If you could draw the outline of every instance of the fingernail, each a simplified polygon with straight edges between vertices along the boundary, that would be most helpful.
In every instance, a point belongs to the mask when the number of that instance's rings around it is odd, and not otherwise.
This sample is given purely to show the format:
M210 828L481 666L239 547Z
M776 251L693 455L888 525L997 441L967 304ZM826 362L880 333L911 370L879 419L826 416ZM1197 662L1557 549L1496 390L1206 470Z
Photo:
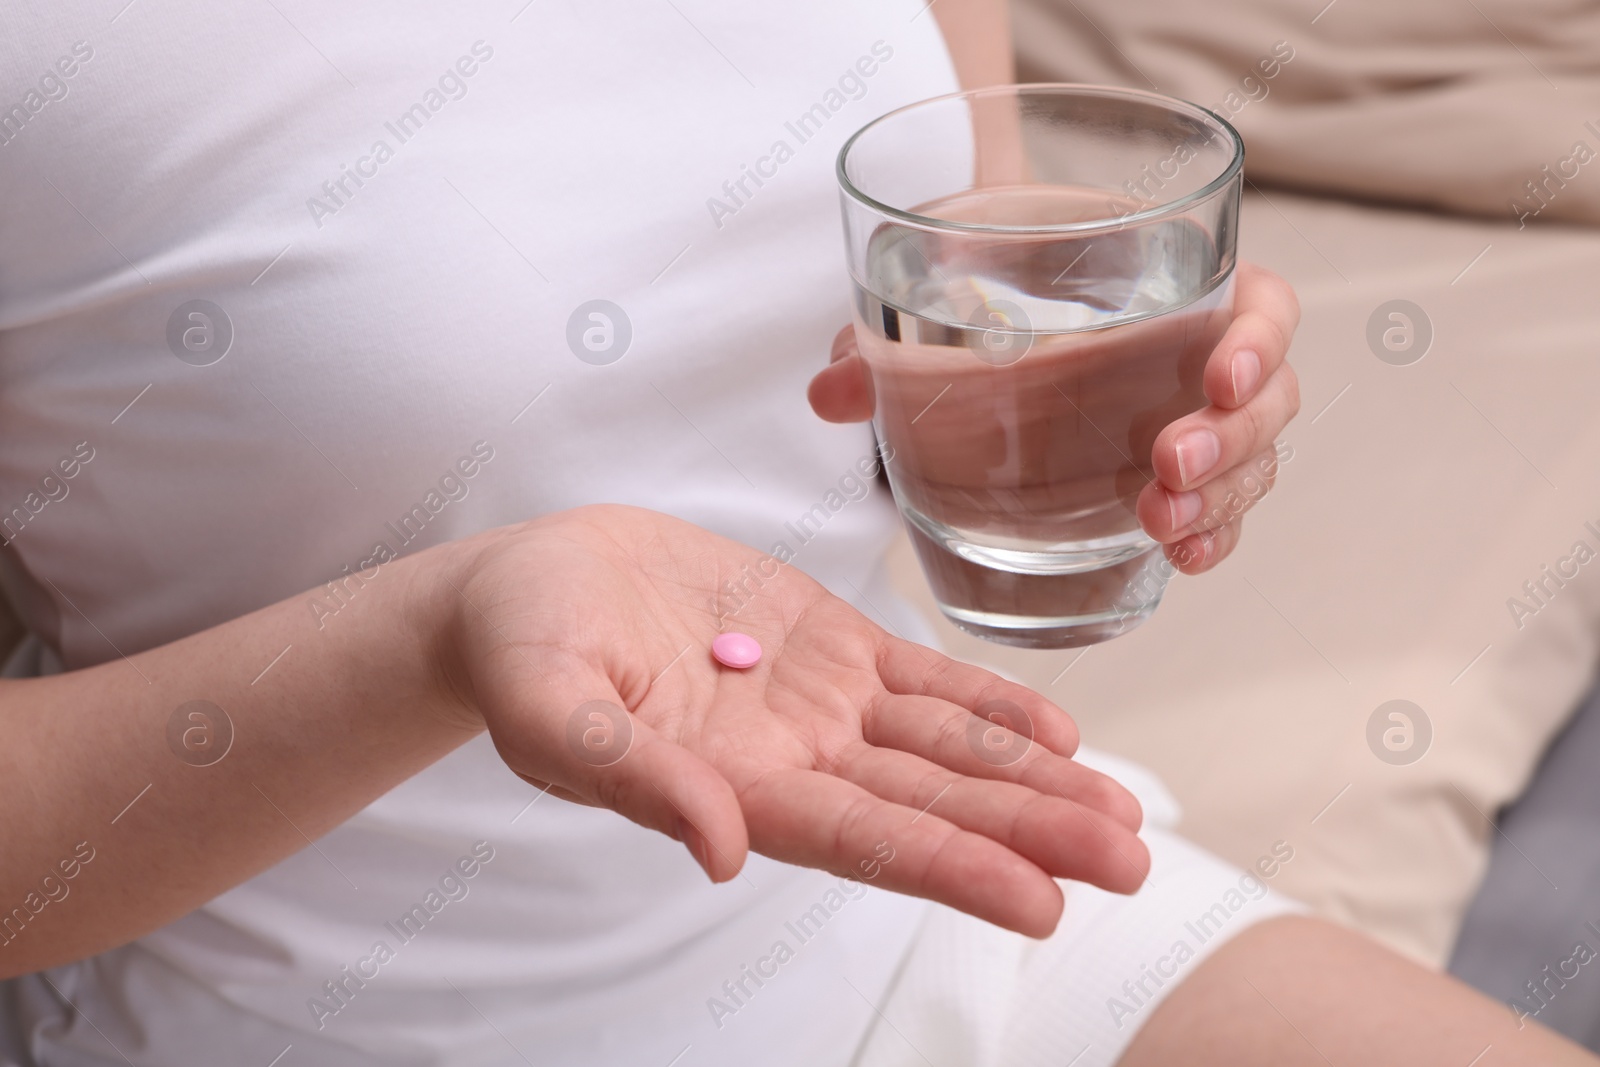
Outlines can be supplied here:
M1253 391L1260 378L1262 367L1261 360L1258 354L1252 350L1246 349L1237 352L1233 358L1230 370L1234 398L1236 403L1240 402Z
M1196 429L1184 433L1177 442L1176 452L1181 484L1187 486L1210 472L1220 458L1220 440L1214 431L1207 429Z
M1193 523L1200 513L1202 501L1201 495L1196 491L1188 491L1180 493L1167 493L1171 526L1174 531L1180 530Z

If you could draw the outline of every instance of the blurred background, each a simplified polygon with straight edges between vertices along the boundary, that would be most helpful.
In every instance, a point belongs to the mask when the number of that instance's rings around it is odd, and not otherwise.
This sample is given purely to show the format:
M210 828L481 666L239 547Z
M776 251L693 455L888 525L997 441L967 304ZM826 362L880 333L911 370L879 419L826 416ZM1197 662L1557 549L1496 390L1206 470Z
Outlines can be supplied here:
M1009 650L968 637L939 618L907 545L895 557L897 585L922 605L953 653L1021 678L1073 712L1088 744L1139 760L1160 773L1185 807L1184 832L1241 866L1287 841L1295 853L1273 885L1414 958L1458 974L1519 1011L1600 1051L1600 917L1600 704L1586 714L1600 656L1600 306L1600 4L1575 0L1231 0L1201 5L1170 0L1012 0L1021 81L1089 81L1155 90L1204 104L1236 124L1248 144L1241 254L1288 277L1305 312L1291 356L1302 383L1302 413L1282 438L1292 450L1273 494L1247 518L1241 549L1210 575L1176 579L1153 619L1128 636L1080 651Z

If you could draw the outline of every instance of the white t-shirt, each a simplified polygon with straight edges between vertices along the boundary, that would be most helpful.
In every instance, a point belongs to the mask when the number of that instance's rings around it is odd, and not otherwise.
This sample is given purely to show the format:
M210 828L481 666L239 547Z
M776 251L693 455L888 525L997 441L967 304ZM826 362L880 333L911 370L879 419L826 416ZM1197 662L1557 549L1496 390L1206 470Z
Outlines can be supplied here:
M0 580L33 634L34 669L77 668L161 644L327 582L387 549L402 553L543 513L601 500L653 507L766 550L785 541L800 566L844 594L870 585L895 521L889 502L855 477L872 444L866 428L826 426L807 409L805 386L849 312L832 164L843 139L875 114L956 87L948 56L922 0L822 0L776 5L713 0L544 0L442 5L279 1L218 7L195 0L57 1L8 15L0 50L0 529ZM251 1063L316 1064L764 1064L844 1062L921 915L918 903L753 857L744 878L713 888L681 846L604 812L534 797L481 738L404 784L304 851L133 946L50 973L73 1012L36 978L9 984L9 1035L47 1063ZM326 628L346 625L328 601L305 597Z

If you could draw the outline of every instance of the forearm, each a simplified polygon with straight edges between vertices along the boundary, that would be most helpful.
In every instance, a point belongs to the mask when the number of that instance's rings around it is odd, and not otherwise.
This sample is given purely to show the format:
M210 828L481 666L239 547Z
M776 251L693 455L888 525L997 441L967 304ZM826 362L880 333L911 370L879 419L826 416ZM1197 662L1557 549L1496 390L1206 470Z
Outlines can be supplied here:
M476 717L452 698L434 647L455 593L437 575L451 557L448 546L380 566L372 577L340 580L343 605L336 614L311 608L313 598L338 605L326 590L311 591L157 649L64 675L0 683L0 809L5 813L0 853L0 976L24 973L103 951L171 921L299 849L476 733ZM191 701L207 701L223 710L233 730L230 748L214 747L228 731L220 716L201 706L178 710Z
M970 89L1013 82L1015 75L1007 0L936 0L932 7L956 68L961 88Z

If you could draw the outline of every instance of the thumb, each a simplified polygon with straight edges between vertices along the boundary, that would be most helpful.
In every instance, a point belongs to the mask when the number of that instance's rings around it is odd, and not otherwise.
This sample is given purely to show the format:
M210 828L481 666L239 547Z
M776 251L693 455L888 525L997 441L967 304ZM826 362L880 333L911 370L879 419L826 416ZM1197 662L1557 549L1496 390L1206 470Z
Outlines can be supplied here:
M634 822L682 842L714 883L731 880L743 868L749 849L748 833L738 798L729 782L705 760L664 736L629 710L606 675L586 667L547 675L560 682L534 701L542 712L495 716L490 728L498 751L511 769L523 778L548 783L573 799L612 810Z
M865 363L859 353L853 327L846 327L835 338L830 358L830 364L813 378L808 389L808 398L815 413L826 421L838 423L862 422L872 417L874 402L871 380Z

